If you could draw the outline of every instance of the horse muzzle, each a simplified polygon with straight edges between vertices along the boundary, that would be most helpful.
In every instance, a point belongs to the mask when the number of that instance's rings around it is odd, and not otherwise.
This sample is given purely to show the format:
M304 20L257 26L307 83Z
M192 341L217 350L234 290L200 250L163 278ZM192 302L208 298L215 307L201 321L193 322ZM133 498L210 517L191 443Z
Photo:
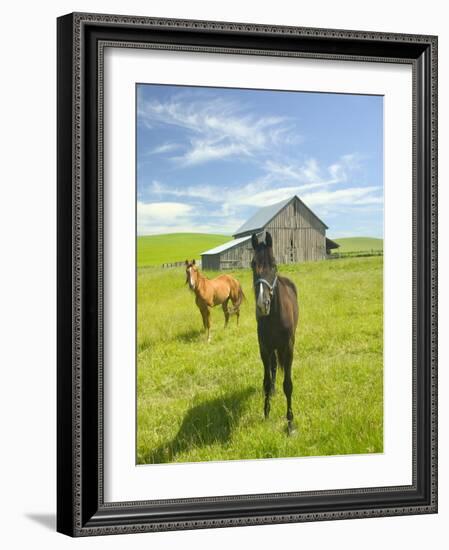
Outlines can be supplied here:
M195 282L194 284L191 280L187 280L186 283L187 284L188 284L190 290L194 291L195 289Z
M271 304L270 301L266 301L261 304L257 303L256 310L257 316L260 317L264 317L269 315L270 313L270 308Z

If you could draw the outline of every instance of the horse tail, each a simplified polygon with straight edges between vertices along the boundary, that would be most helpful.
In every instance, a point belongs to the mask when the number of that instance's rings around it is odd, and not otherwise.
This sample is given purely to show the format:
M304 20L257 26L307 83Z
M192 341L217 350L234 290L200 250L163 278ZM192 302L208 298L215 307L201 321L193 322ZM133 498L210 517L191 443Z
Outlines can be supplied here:
M232 308L230 308L229 312L231 315L237 313L242 303L245 298L242 288L239 282L235 281L237 287L236 292L237 292L237 296L235 302L233 300L233 304Z

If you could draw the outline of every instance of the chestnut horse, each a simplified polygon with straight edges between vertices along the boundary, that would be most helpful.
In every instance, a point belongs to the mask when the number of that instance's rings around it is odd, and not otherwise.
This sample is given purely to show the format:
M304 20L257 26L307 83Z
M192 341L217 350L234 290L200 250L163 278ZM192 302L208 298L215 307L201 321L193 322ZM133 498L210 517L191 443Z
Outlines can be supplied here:
M195 294L196 298L196 303L201 313L204 327L206 331L208 343L210 340L210 312L209 308L221 304L225 318L225 327L227 326L230 315L235 314L237 318L237 324L238 324L240 312L240 306L243 300L244 296L240 283L234 278L229 275L221 275L213 279L209 279L200 273L194 259L190 262L185 260L186 272L186 283ZM232 308L228 308L228 303L230 299L232 303Z
M292 367L295 337L299 313L296 287L291 280L278 274L275 260L273 256L272 236L267 231L265 241L259 243L256 233L252 235L252 244L254 251L254 257L251 265L252 269L256 303L257 330L260 354L264 367L264 377L263 386L265 395L264 414L267 419L270 411L270 398L275 389L277 362L284 372L283 388L287 402L288 435L292 433L293 429L292 394L293 387L292 380Z

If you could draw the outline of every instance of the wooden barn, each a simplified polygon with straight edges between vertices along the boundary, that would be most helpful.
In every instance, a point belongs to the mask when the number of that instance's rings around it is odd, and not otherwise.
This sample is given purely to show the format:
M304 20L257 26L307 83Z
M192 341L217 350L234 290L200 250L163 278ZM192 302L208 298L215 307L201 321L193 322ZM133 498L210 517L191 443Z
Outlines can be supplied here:
M260 209L234 233L234 240L202 253L202 268L208 270L219 270L249 267L253 256L251 241L251 236L254 232L263 239L265 231L269 231L273 238L273 249L276 260L279 264L295 263L307 261L325 260L331 249L337 248L339 245L326 237L327 226L296 195L286 200Z

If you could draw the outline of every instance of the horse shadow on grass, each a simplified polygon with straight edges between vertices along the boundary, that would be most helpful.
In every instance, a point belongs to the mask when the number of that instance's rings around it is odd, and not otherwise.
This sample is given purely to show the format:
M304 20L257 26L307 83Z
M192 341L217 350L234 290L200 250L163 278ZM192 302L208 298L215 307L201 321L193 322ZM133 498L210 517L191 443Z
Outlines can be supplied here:
M204 329L196 328L198 329L189 329L176 335L174 339L174 340L179 341L186 343L191 343L189 342L197 341L202 335L205 339L204 333L205 335Z
M153 450L149 450L143 462L153 464L173 462L179 454L198 448L218 443L223 444L229 441L233 431L237 426L244 409L246 400L255 392L254 388L247 388L244 390L238 391L229 395L209 400L193 407L187 412L175 437L170 441Z

